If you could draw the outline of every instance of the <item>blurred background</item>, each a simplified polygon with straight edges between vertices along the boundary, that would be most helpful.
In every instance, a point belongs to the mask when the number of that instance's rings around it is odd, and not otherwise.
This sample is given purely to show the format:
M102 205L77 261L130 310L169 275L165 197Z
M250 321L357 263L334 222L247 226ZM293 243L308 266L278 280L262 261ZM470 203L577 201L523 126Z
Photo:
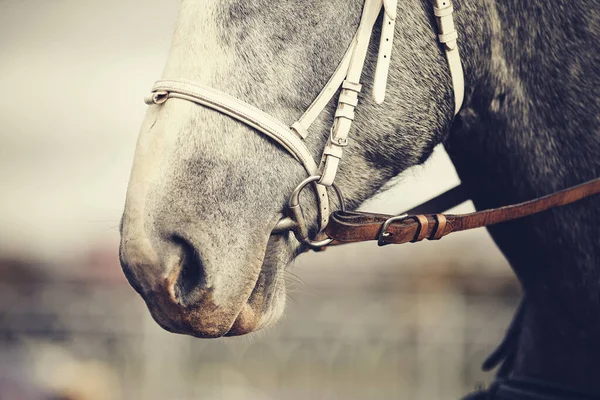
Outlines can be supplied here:
M126 283L118 262L118 228L138 131L146 109L142 99L163 70L180 1L174 0L83 1L79 0L0 0L0 253L0 399L67 399L71 400L130 399L403 399L426 400L454 399L491 381L493 375L480 372L481 361L500 342L519 297L519 288L506 262L484 230L457 234L438 242L381 248L373 244L354 245L301 256L291 270L289 299L285 319L268 331L233 339L201 340L165 333L152 321L142 301ZM443 149L438 149L427 165L406 172L389 190L364 205L364 209L395 213L428 199L459 182ZM468 212L473 206L466 204L453 211Z

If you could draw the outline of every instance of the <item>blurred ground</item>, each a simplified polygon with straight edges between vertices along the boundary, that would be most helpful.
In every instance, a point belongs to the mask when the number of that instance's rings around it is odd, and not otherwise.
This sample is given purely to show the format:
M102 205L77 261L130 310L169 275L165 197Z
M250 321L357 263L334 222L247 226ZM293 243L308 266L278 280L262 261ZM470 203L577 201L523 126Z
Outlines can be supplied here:
M479 364L501 337L518 297L518 289L505 261L484 231L457 234L440 242L381 248L371 244L355 245L300 257L289 278L292 291L285 320L267 332L243 338L205 341L164 333L150 318L141 300L125 282L117 262L118 226L137 134L146 108L141 100L164 67L179 2L148 0L85 2L70 0L0 0L0 86L5 94L0 97L0 381L0 399L308 399L454 399L492 378L479 372ZM392 213L403 210L454 185L458 181L443 150L437 149L433 161L400 177L395 185L362 208Z

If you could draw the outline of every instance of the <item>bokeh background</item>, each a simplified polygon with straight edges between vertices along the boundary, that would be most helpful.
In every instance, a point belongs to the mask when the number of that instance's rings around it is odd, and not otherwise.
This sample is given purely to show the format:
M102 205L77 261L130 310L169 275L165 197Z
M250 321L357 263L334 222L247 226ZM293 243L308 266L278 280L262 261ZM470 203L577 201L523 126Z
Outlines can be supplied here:
M268 331L235 339L201 340L165 333L151 319L142 301L127 284L118 265L118 227L138 131L146 109L142 99L163 70L179 6L179 0L82 1L78 0L0 0L0 399L67 399L71 400L132 399L403 399L426 400L454 399L491 381L493 375L480 372L479 365L503 335L519 296L519 288L507 264L484 230L457 234L438 242L381 248L373 244L359 244L301 256L289 273L290 295L285 319ZM426 165L404 173L387 190L362 208L396 214L459 183L452 166L441 147ZM467 203L454 211L467 212L473 207Z

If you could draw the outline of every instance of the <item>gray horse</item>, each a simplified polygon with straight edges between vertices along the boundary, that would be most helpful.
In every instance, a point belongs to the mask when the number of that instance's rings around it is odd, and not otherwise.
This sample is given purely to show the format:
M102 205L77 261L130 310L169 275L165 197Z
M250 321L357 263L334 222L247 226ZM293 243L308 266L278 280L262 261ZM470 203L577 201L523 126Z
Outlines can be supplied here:
M409 167L425 162L436 145L443 143L477 208L485 209L535 198L600 176L600 99L595 89L600 86L600 13L596 1L459 0L456 16L466 83L465 104L454 119L453 89L444 54L437 42L432 5L429 0L400 0L387 99L382 107L362 95L358 116L337 179L351 209L376 193L385 183ZM284 269L303 249L292 235L272 233L291 191L306 176L302 167L276 144L233 119L186 101L173 100L160 107L150 107L140 134L122 224L121 261L126 277L146 302L155 320L167 330L205 338L246 334L274 323L283 313L285 298ZM246 101L284 121L295 121L317 95L341 59L357 28L364 0L305 1L291 0L186 0L183 5L164 77L197 81ZM488 229L511 264L528 298L507 346L504 376L532 378L524 384L548 389L548 382L582 392L600 393L600 199L596 198ZM316 157L323 151L335 109L331 104L316 122L307 144ZM363 79L368 92L376 60L377 44L372 42ZM307 209L307 219L315 221L316 207Z

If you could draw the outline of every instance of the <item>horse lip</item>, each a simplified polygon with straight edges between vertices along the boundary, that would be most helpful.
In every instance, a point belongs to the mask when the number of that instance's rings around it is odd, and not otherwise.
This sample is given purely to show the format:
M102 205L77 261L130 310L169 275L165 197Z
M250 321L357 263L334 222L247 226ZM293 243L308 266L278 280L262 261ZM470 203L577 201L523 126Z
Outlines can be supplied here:
M164 329L173 333L183 334L199 338L217 338L225 336L233 324L238 314L229 312L228 311L216 306L212 300L212 290L207 290L202 303L194 305L184 305L178 302L171 294L166 285L155 288L150 293L146 293L143 297L154 320Z
M214 338L240 336L254 332L260 328L261 315L253 310L249 303L245 303L238 314L233 318L226 318L228 316L218 315L211 318L193 317L203 306L191 308L175 303L171 303L169 298L170 304L165 307L164 301L156 300L147 303L150 312L154 320L164 329L172 333L189 335L198 338L207 339ZM159 296L154 291L152 298L157 299ZM207 321L216 320L216 323L207 323ZM232 322L228 323L222 323L225 319Z
M154 320L164 329L171 333L182 334L204 339L210 339L224 337L230 329L222 325L204 326L200 327L186 322L180 321L179 318L175 319L171 317L162 317L163 313L159 311L157 312L150 307L150 312Z
M248 301L243 306L235 320L232 326L225 336L231 337L236 336L240 336L248 334L258 330L260 327L261 316L260 313L256 313Z
M258 330L260 327L261 316L253 311L251 306L247 303L245 303L239 313L230 325L224 324L202 324L202 327L187 320L182 315L190 311L184 306L176 305L168 311L157 305L148 303L149 310L154 320L164 329L171 333L182 334L204 339L240 336L248 334ZM221 317L216 318L221 320Z

